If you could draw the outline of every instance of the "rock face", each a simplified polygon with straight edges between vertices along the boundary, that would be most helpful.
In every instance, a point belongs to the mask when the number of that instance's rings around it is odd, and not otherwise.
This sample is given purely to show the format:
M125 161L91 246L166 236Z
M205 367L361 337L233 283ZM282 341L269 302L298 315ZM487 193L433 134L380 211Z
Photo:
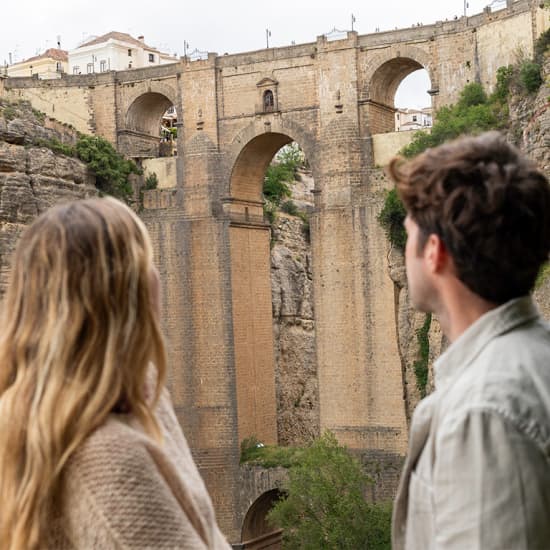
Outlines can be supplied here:
M395 307L398 344L403 376L405 409L408 424L410 422L414 409L423 396L423 392L420 389L415 371L415 364L421 360L421 354L418 336L426 320L426 315L414 309L411 303L406 277L404 256L401 250L393 248L388 256L389 268L389 274L395 285L396 295ZM440 355L446 344L437 319L432 316L428 336L428 381L424 391L426 395L433 390L433 361Z
M45 128L41 119L27 103L11 104L0 100L0 292L3 293L7 280L11 253L22 230L28 224L39 214L56 203L91 196L97 194L92 177L84 164L73 158L57 154L47 148L34 146L38 139L46 141L70 142L71 138L69 131L61 133L52 128Z
M276 365L277 410L278 440L281 445L304 444L319 435L319 408L315 346L315 330L313 308L311 257L307 228L299 217L279 212L272 228L273 242L271 257L273 319ZM293 199L302 212L312 207L309 189L313 187L313 181L307 173L302 173L301 179L293 188Z
M543 82L537 93L532 95L514 94L511 99L510 112L510 129L508 133L508 138L533 159L549 178L550 174L550 84L549 80L550 74L550 55L545 60L542 70Z

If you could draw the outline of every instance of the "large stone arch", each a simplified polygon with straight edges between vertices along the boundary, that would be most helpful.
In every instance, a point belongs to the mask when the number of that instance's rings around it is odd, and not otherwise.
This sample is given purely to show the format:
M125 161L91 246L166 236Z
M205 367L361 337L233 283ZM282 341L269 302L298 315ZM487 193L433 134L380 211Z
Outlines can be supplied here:
M275 384L275 363L272 318L272 308L270 258L270 226L264 219L262 193L265 172L275 153L286 144L296 140L303 147L306 154L313 151L313 140L297 126L289 127L282 124L278 116L260 117L237 134L228 147L225 157L225 177L223 189L227 194L222 200L224 215L229 221L232 297L232 320L234 343L239 441L253 435L265 443L277 443L277 410Z
M176 106L175 95L169 91L167 96L164 88L162 92L154 91L150 86L146 91L138 92L127 98L128 102L124 112L121 128L118 133L119 150L128 156L135 157L158 157L160 123L163 115L169 107Z
M412 73L423 68L427 71L431 84L430 94L436 94L438 90L437 75L436 67L432 58L428 52L420 48L412 46L394 45L370 59L366 68L364 86L362 90L362 101L368 105L368 116L372 133L379 133L393 131L394 127L394 113L395 109L394 100L397 89L403 80Z
M282 121L280 117L271 116L259 118L245 127L231 141L225 156L225 173L230 176L224 185L228 198L249 200L244 197L253 197L252 200L261 201L261 193L263 178L266 169L276 152L284 145L293 141L297 142L303 150L312 170L313 179L317 182L317 150L315 136L296 122L289 120ZM249 159L257 159L256 163L251 163Z

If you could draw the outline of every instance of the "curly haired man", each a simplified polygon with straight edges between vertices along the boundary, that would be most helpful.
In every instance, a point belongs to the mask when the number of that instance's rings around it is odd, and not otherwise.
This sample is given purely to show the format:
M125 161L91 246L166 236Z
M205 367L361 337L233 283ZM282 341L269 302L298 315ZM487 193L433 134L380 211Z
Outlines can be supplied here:
M394 549L518 550L550 548L550 327L541 318L529 294L542 265L547 261L550 249L550 187L545 177L498 133L493 132L465 138L429 150L408 163L395 158L388 169L407 211L405 226L408 235L405 254L411 300L416 309L435 313L451 345L434 364L435 391L418 405L411 424L409 450L395 504L392 535Z

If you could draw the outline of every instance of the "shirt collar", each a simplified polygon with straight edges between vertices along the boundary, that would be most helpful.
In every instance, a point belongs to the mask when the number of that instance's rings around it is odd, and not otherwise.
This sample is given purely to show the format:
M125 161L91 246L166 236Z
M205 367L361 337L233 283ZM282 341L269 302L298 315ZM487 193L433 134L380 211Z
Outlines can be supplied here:
M495 337L539 316L538 310L532 300L531 296L524 296L512 300L484 314L464 331L434 363L434 378L436 390L443 389L469 364L475 359L486 345Z

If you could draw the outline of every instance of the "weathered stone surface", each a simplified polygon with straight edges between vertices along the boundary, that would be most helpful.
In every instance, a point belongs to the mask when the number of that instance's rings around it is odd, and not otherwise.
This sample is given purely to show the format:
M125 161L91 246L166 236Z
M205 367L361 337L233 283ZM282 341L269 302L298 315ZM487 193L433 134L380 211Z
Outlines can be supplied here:
M27 150L20 146L2 141L0 137L0 173L5 172L26 172ZM0 121L4 120L0 116Z
M414 309L411 303L407 283L404 256L400 250L393 248L388 256L389 270L390 275L396 287L396 324L399 352L402 365L405 407L408 423L416 406L422 397L417 381L414 366L420 357L420 349L417 335L425 320L425 314ZM444 346L442 333L437 319L433 315L428 335L429 345L429 355L428 366L429 372L426 393L430 393L433 388L433 362L440 354Z
M29 223L38 213L38 205L34 191L31 185L31 178L27 174L18 172L7 174L0 174L0 220L5 222L25 224Z
M11 254L22 231L39 214L51 206L59 202L78 199L97 194L92 178L84 164L75 159L56 154L48 149L28 145L34 138L54 139L61 141L61 136L57 134L54 128L43 128L27 103L10 105L10 116L15 117L6 123L6 119L0 114L0 295L4 291L9 273L9 265Z
M274 336L276 368L277 422L279 444L304 444L319 435L319 404L316 359L315 354L315 328L313 310L311 259L311 250L303 222L300 218L280 212L273 228L274 243L271 253L271 270ZM311 208L311 189L314 181L309 177L294 184L292 200L304 210Z
M42 147L32 147L28 153L28 174L38 174L62 180L66 180L77 184L86 183L91 183L89 174L85 165L76 159L62 155L56 154L49 149Z

